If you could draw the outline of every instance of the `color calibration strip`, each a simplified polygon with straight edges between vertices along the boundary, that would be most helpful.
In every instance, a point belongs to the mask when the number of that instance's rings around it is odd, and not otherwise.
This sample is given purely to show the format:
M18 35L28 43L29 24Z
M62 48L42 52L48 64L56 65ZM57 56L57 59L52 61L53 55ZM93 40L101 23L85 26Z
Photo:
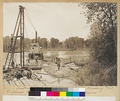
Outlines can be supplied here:
M34 96L49 97L85 97L85 88L42 88L44 87L40 88L37 88L31 87L29 92L29 96Z

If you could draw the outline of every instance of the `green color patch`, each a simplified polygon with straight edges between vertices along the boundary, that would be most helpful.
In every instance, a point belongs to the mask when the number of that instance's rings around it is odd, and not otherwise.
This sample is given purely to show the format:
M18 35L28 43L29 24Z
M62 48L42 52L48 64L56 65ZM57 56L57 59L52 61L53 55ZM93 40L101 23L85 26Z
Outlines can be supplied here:
M66 95L69 96L73 96L73 93L71 92L67 92Z

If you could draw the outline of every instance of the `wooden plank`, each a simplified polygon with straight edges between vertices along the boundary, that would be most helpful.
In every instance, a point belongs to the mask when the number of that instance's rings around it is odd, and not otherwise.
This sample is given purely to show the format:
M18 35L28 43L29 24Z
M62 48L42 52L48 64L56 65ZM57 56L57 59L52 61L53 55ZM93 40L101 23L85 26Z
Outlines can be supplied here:
M34 85L34 80L30 79L29 78L30 85Z
M35 86L39 85L39 81L38 80L34 80L34 84Z
M46 86L46 84L44 80L37 80L36 83L37 81L37 85L42 86Z
M21 78L20 81L21 81L23 85L29 86L28 82L23 78Z
M25 84L23 80L23 78L21 78L20 81L21 82L24 87L25 85Z
M14 81L17 86L20 86L20 82L19 84L18 80L16 80Z
M16 87L17 85L17 83L16 85L15 80L11 81L15 84Z
M12 86L13 85L12 81L9 81L10 85Z
M30 81L31 85L38 86L45 86L43 83L43 81L33 80L29 79L29 83Z
M27 79L25 79L28 84L31 85L32 85L30 81L28 80L30 79L25 78Z
M46 81L42 81L40 82L42 86L47 86L45 82Z
M15 86L17 85L13 82L15 81L11 81L12 85Z
M18 81L22 87L23 86L25 85L20 81L22 80L18 80Z

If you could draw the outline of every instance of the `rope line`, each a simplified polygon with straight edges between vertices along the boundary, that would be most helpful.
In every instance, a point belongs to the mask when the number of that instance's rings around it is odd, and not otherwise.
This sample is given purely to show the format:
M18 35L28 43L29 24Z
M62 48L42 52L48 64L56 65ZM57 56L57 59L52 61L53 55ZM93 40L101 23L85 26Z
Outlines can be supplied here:
M31 18L30 18L28 13L26 9L25 8L26 14L26 16L31 24L34 30L36 31L36 29L31 20Z
M26 13L25 14L26 17L29 21L34 30L36 31L36 29L33 23L32 22L32 21L26 9L25 10ZM39 38L40 36L39 32L38 34L37 32L38 36ZM26 31L27 33L27 28ZM28 35L27 34L27 36L28 36Z
M25 33L28 38L27 30L25 24L24 25L25 29Z

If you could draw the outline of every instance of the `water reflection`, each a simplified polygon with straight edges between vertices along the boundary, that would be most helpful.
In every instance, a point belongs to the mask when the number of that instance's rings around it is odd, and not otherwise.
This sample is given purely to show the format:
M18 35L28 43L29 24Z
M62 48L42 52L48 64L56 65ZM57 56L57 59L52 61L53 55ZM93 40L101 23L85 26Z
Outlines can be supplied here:
M88 57L89 56L89 52L87 51L48 51L44 53L44 56L46 56L50 57L55 56L56 58L56 56L60 58L66 58L75 57L73 58L77 57L76 58L84 56L82 57Z
M89 57L89 52L87 51L45 51L47 52L43 52L45 58L46 57L53 57L66 58L66 59L69 58L67 59L72 58L78 58L85 57ZM20 56L20 54L19 53L15 53L14 57L15 56L14 60L15 59L18 64L19 64ZM4 55L3 58L3 64L4 64L7 54L7 53L2 54ZM28 58L28 54L29 53L25 52L25 62Z

